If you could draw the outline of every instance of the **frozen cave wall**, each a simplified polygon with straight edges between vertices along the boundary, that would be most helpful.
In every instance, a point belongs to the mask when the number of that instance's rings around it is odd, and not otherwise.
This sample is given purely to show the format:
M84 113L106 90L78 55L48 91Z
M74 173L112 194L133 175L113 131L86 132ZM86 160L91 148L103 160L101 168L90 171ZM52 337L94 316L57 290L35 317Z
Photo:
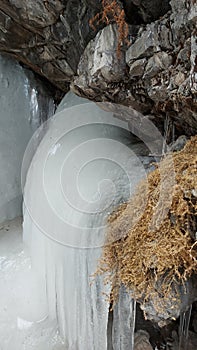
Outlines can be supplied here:
M53 100L42 85L31 72L22 67L16 62L6 56L0 56L0 103L1 107L0 112L0 197L0 222L11 219L21 215L22 190L21 189L21 166L25 150L29 140L42 121L46 120L54 111L54 104Z

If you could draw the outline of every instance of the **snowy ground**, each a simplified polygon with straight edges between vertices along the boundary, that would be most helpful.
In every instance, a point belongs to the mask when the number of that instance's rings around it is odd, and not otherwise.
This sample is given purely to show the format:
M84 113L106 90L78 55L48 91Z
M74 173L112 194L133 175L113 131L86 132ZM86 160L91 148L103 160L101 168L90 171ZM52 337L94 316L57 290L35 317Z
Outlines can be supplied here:
M48 321L45 314L42 319L37 319L34 310L37 309L35 304L39 299L39 286L36 281L32 276L30 259L24 251L23 247L21 218L18 218L0 225L0 350L65 350L65 346L59 337L55 323ZM31 299L34 294L34 301Z

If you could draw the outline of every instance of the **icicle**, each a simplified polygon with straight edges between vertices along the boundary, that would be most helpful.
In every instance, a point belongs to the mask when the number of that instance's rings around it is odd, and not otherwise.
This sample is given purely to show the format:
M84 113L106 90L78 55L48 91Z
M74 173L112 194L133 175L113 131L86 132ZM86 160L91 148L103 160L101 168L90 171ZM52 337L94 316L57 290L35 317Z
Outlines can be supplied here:
M166 154L167 150L167 144L170 132L170 120L168 115L166 115L166 119L164 121L164 136L163 140L162 155L164 156Z
M112 336L113 350L134 350L134 332L135 328L136 308L136 304L135 300L130 297L126 290L124 286L121 286L120 290L119 299L117 303L114 308L112 332Z
M179 350L189 350L188 347L188 334L190 321L192 308L192 304L187 311L183 312L180 316L179 334Z

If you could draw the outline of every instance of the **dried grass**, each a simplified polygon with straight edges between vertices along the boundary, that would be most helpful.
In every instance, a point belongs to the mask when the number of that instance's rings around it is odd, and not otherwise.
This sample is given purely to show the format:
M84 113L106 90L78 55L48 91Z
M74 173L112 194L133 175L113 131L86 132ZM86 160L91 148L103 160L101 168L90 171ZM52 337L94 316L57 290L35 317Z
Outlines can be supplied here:
M116 213L109 217L109 221L106 244L103 250L103 255L99 263L97 274L106 274L106 283L111 283L112 287L112 301L116 300L121 284L124 284L136 299L144 301L155 295L159 295L164 299L169 298L173 283L182 283L193 274L197 272L197 242L195 237L197 229L197 135L189 140L183 150L166 156L161 162L162 167L166 170L166 177L173 161L176 180L173 186L168 188L162 200L162 206L169 205L168 200L172 192L172 201L168 212L161 224L150 230L152 219L156 209L160 194L161 178L159 167L148 175L146 182L141 183L134 196L129 202L119 207ZM171 193L167 193L170 189Z

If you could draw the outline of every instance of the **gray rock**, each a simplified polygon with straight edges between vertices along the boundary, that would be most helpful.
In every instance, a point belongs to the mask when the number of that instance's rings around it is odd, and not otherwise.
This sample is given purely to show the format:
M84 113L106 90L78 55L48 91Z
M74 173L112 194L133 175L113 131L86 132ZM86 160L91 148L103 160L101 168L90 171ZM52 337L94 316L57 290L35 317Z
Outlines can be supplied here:
M171 56L164 52L159 52L155 54L149 59L145 69L145 72L143 78L151 78L157 75L159 72L164 71L169 68L170 64L171 64L172 60Z
M45 77L60 89L66 92L68 91L68 86L67 82L70 82L76 72L78 63L81 55L90 39L94 37L99 29L105 25L103 24L98 25L95 32L89 25L89 21L95 14L101 10L101 5L99 0L92 1L86 0L72 0L68 1L60 0L37 1L27 0L3 0L0 4L0 51L7 52L14 56L19 60L29 66L39 74Z
M154 122L159 128L166 112L179 131L187 135L195 134L197 131L197 112L196 107L197 85L197 78L195 69L197 53L196 44L193 33L195 25L195 12L196 4L187 1L187 7L183 1L172 0L172 11L160 19L137 30L131 41L130 47L126 48L126 67L124 64L124 57L120 62L114 58L116 54L115 49L111 43L117 35L110 29L106 28L102 31L103 35L98 35L93 41L85 50L80 60L78 74L74 79L71 86L74 91L78 94L94 100L105 100L126 105L144 114L151 115ZM92 53L90 47L95 47L94 41L97 42L99 37L105 44L104 48L106 53L108 42L110 55L109 60L99 59L98 54L93 48ZM90 72L90 62L92 67L99 67ZM140 0L135 6L141 6ZM130 33L134 28L130 26Z
M147 319L152 321L156 323L161 327L162 327L168 324L173 320L177 319L180 315L180 314L184 312L190 307L193 302L197 300L197 280L195 275L193 275L186 281L184 287L181 283L180 285L174 283L171 285L170 294L169 298L164 299L162 295L159 292L160 288L159 285L162 282L158 280L156 289L158 293L141 304L141 308L145 313Z
M130 67L129 73L132 80L132 78L141 77L143 75L145 67L145 65L147 61L147 60L145 57L144 59L140 59L133 62L130 66Z
M149 341L150 336L149 336L148 332L147 332L143 330L139 330L139 331L135 333L134 342L134 350L153 350L153 349Z
M126 62L129 64L134 60L141 58L148 57L152 56L154 53L160 51L159 40L157 29L155 25L151 24L147 26L147 30L142 32L140 37L129 47L126 53Z
M110 25L101 31L100 31L95 38L95 40L93 40L88 44L80 62L78 66L78 71L77 71L79 78L76 82L80 82L80 77L85 78L88 84L92 83L96 85L96 84L99 79L102 85L102 80L105 85L109 82L120 82L125 75L126 65L124 59L124 54L118 59L117 52L117 40L118 34L115 25Z
M129 106L142 113L152 115L156 125L160 127L167 112L180 133L189 135L197 133L197 112L196 107L197 85L196 64L197 50L196 37L197 5L196 1L180 0L119 0L119 4L124 6L129 26L129 34L130 46L123 42L121 59L117 60L117 39L118 35L115 25L104 28L105 23L95 24L95 31L90 27L89 22L101 9L101 0L73 0L69 1L59 0L38 1L26 0L2 0L0 6L0 51L7 52L45 77L61 90L68 91L70 81L73 90L81 96L97 101L109 101ZM148 61L145 73L142 78L144 60Z

